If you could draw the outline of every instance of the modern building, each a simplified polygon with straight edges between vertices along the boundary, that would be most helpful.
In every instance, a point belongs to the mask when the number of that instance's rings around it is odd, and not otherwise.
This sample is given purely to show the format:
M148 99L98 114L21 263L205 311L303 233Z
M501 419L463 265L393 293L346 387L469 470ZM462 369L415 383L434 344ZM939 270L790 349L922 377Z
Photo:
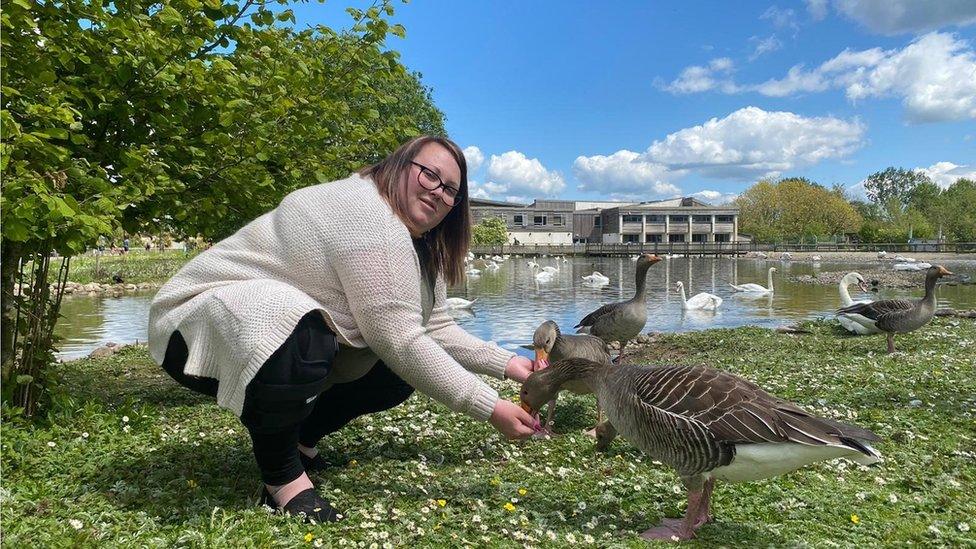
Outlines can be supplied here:
M476 199L471 199L471 209L475 224L487 217L499 217L505 220L509 234L509 243L530 244L613 243L633 243L734 242L743 239L738 233L738 208L729 205L713 206L694 198L686 197L635 203L552 200L539 199L529 205Z

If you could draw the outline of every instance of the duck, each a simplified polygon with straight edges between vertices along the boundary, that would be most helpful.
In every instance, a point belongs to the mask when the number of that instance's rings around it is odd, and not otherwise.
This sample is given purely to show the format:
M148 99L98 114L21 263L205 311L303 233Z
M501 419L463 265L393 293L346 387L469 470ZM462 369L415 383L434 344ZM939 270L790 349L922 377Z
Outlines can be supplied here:
M719 296L705 292L698 293L690 299L686 299L683 282L677 281L676 287L680 293L682 301L682 306L684 310L700 310L715 311L720 307L723 301Z
M835 420L812 415L796 405L768 393L753 383L735 375L703 365L650 365L620 364L612 367L583 359L567 359L530 374L520 389L521 406L530 414L555 396L567 383L583 381L594 392L608 419L597 428L597 450L605 450L618 433L650 457L674 468L687 490L687 509L682 519L664 519L660 525L640 534L644 539L685 540L693 538L697 529L710 520L709 505L716 481L738 483L774 477L817 462L838 458L849 458L860 464L869 465L881 461L882 456L872 445L881 439L869 430Z
M577 333L581 333L593 335L607 342L616 341L620 343L618 361L622 361L625 355L625 349L627 342L640 334L647 321L646 294L646 275L649 267L663 259L653 254L643 254L636 264L635 275L635 296L628 300L604 305L588 314L575 326Z
M610 279L598 271L593 271L592 274L581 277L584 282L588 284L596 285L600 285L609 284Z
M894 337L895 333L907 333L918 329L930 322L934 315L936 308L935 286L939 278L954 274L942 266L934 265L927 269L925 281L925 292L922 298L917 300L894 299L882 300L866 303L857 303L838 309L837 314L842 314L877 333L887 333L887 350L889 354L895 352Z
M738 285L730 284L735 291L744 292L749 292L774 293L773 284L772 273L778 270L774 267L770 267L768 270L768 288L754 283L749 283Z
M534 370L540 370L548 367L551 361L560 361L570 358L581 358L601 363L611 363L610 351L605 341L595 336L583 334L579 335L562 334L556 322L552 320L546 320L534 331L532 347L535 353ZM578 394L589 394L593 392L583 382L568 382L564 388ZM544 429L547 434L551 434L556 398L550 404ZM597 424L602 423L602 412L598 401L597 406ZM586 432L591 436L595 436L595 428Z
M457 297L449 297L445 299L445 304L446 308L454 310L459 309L471 309L477 300L477 298L473 300L467 300L463 298Z
M860 300L856 302L852 299L848 291L848 286L852 284L857 284L861 291L865 292L869 291L865 280L862 275L856 272L851 272L843 276L838 286L842 307L847 307L857 303L869 303L873 300ZM849 315L845 314L837 314L836 317L839 322L846 330L859 335L865 335L879 332L874 328L870 328L854 319Z

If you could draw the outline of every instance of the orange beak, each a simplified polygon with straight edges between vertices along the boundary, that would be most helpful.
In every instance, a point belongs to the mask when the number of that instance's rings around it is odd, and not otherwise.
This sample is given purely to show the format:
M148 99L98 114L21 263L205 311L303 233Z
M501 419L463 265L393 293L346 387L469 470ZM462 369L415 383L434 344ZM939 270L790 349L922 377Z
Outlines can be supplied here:
M662 258L653 254L645 254L645 256L652 264L660 261L664 258Z
M939 274L943 276L949 276L954 274L946 269L942 266L939 266Z
M521 408L528 413L534 415L534 411L532 409L527 403L521 401L520 406Z
M549 367L548 354L546 350L542 348L535 348L535 354L534 371L542 370Z

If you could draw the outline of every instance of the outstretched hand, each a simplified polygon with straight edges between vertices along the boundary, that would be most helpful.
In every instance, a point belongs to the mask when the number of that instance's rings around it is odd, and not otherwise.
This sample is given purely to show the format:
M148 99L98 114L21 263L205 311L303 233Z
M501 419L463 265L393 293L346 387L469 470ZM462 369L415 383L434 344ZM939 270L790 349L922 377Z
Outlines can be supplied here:
M505 374L506 378L511 379L519 383L523 383L526 379L534 370L534 361L522 356L516 355L511 358L507 364L505 370Z
M511 440L519 440L528 438L535 433L538 422L535 418L519 406L508 400L500 399L496 401L494 410L489 419L490 423L501 433Z

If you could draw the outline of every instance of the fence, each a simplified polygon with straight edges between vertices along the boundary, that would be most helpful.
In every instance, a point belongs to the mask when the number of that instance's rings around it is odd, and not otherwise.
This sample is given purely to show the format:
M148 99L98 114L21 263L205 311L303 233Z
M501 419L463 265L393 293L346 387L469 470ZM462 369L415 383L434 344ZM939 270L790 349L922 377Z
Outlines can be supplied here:
M619 256L643 253L706 256L734 256L754 252L868 252L885 251L891 253L910 253L925 252L948 253L976 253L976 242L942 243L831 243L806 244L739 242L678 242L674 243L641 243L609 244L597 243L562 245L530 244L511 245L471 246L471 252L475 254L499 255L506 254L535 256L540 255L576 255Z

